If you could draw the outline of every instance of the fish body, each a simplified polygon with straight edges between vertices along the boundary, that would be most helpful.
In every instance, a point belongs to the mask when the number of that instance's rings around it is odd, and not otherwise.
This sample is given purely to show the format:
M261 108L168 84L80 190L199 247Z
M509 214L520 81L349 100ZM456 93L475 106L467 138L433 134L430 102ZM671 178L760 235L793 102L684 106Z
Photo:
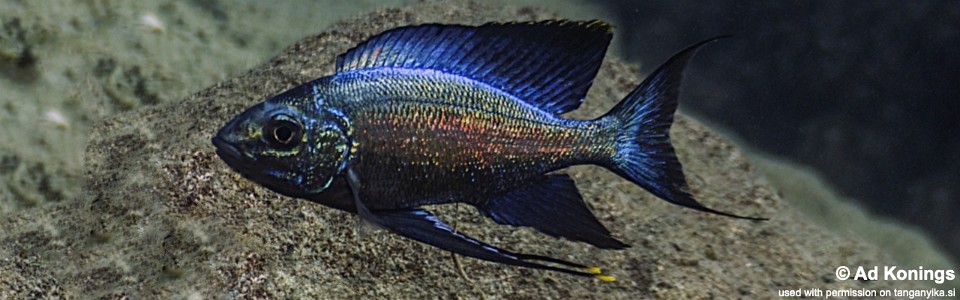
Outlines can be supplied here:
M489 245L450 228L421 206L431 204L468 203L500 224L532 227L545 233L609 249L626 248L591 214L570 177L558 171L571 165L590 164L602 166L672 203L712 213L740 217L706 208L692 198L667 134L677 105L678 87L685 64L704 42L690 47L671 58L606 115L592 120L574 120L560 116L579 107L596 74L613 32L605 22L544 21L528 23L493 23L474 27L432 24L398 28L377 35L337 58L337 73L297 86L248 109L221 128L213 140L219 156L235 171L277 192L354 213L393 232L456 253L490 261L614 280L597 268L543 256L516 253Z
M378 69L353 71L335 75L327 81L317 83L322 98L345 100L329 103L349 118L356 146L351 165L363 177L364 187L359 194L369 209L393 209L431 204L458 202L480 204L493 195L514 189L527 180L570 165L588 163L613 156L614 131L608 122L584 121L565 119L538 109L506 93L469 78L427 70Z

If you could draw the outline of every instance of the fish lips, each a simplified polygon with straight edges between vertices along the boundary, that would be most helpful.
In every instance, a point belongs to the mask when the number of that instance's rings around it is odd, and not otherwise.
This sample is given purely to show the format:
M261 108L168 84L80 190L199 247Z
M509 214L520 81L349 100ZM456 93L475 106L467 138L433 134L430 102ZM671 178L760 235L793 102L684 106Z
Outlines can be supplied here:
M244 166L252 164L255 160L254 158L244 155L241 150L219 135L212 138L212 142L216 149L217 155L229 166L242 174L247 175L247 170Z
M256 164L256 158L252 156L246 155L236 146L232 144L226 139L218 135L211 140L216 148L216 154L232 169L244 177L259 182L270 178L266 178L254 167Z
M224 139L219 136L216 136L211 139L213 144L217 149L217 153L221 158L226 157L237 158L242 156L239 150Z

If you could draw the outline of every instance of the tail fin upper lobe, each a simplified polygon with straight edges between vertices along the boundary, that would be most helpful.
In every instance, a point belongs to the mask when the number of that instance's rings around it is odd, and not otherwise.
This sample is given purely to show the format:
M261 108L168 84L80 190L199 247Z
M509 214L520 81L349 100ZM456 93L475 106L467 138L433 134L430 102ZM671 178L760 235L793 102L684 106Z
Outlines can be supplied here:
M762 218L744 217L714 210L704 206L695 200L691 194L680 164L670 142L669 131L678 103L679 89L684 68L700 47L724 37L718 37L695 44L676 54L649 76L622 101L602 118L615 118L614 123L620 126L616 141L617 152L608 168L619 175L635 183L657 196L672 203L693 209L736 218L756 220L766 220Z

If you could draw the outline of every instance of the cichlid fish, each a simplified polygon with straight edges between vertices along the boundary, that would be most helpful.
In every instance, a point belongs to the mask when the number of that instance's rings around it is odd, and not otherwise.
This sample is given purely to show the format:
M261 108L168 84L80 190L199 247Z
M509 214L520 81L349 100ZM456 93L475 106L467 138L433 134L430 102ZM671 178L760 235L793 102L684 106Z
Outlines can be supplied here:
M542 21L521 23L491 23L479 26L444 25L434 24L396 28L376 35L336 58L336 73L295 87L250 108L226 124L212 140L221 159L240 174L279 193L347 211L395 233L458 254L499 263L550 270L611 281L615 279L598 268L549 257L512 252L485 243L453 229L421 206L433 204L468 203L500 224L531 227L546 234L586 243L605 249L622 249L630 246L614 238L588 209L571 177L556 171L572 165L589 164L602 166L671 203L720 215L751 219L709 209L693 199L669 138L683 69L698 48L714 39L693 45L670 58L609 112L595 120L574 120L559 116L579 107L597 73L612 36L612 27L601 21Z

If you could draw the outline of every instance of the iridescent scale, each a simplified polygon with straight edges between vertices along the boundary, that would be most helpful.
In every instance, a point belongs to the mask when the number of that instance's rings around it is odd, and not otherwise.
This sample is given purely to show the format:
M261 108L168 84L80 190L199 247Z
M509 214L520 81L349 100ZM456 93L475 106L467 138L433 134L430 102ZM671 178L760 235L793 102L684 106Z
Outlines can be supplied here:
M562 119L483 83L459 76L427 70L381 68L339 73L329 80L315 83L327 86L318 90L327 92L321 96L350 116L357 148L350 162L362 176L365 183L362 195L369 196L371 207L383 209L416 205L468 201L511 189L529 178L574 164L588 163L612 156L615 134L600 122ZM382 204L375 199L391 199Z

